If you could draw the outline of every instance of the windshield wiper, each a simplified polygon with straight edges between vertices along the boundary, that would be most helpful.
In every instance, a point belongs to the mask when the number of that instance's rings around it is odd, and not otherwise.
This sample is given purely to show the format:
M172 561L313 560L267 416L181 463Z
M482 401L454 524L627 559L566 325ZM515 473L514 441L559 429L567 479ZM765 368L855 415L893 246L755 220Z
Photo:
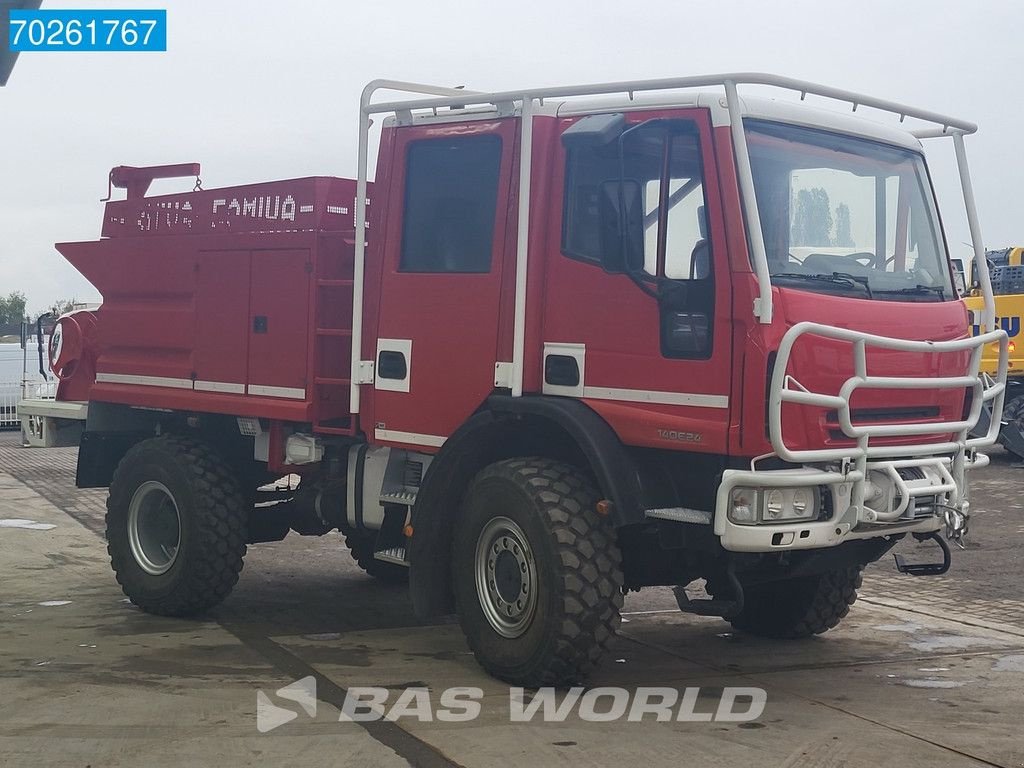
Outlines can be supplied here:
M945 291L943 287L939 286L930 286L919 284L912 287L907 287L896 289L876 289L881 293L890 294L921 295L929 293L936 293L940 300L944 299Z
M872 298L872 290L866 277L858 276L842 272L834 272L830 274L822 273L809 274L807 273L800 273L785 272L772 274L773 278L797 279L801 280L832 283L849 286L860 286L864 288L868 298Z

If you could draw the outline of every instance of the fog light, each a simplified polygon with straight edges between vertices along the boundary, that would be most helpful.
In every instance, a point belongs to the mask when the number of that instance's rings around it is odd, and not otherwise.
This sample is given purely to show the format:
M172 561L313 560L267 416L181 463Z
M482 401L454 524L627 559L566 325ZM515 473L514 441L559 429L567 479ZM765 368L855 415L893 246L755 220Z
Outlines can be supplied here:
M776 489L769 494L769 500L773 494L778 494L778 512L774 514L770 502L766 504L765 515L766 520L776 520L780 522L789 522L804 521L817 518L819 509L819 490L815 487L801 487Z
M816 506L812 489L804 488L794 490L792 505L795 518L805 518L810 512L811 516L816 516Z
M784 496L783 492L778 489L773 489L766 494L764 506L764 518L767 520L776 520L783 517L786 508Z

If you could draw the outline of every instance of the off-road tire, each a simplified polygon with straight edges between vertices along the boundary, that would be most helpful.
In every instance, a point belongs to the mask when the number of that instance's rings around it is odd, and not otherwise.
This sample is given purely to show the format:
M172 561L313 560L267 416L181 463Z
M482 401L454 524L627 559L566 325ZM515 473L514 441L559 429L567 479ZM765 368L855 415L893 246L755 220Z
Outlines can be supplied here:
M346 533L345 542L358 567L372 577L385 584L402 584L408 582L409 574L409 568L397 564L379 560L374 557L374 541L371 537L355 533Z
M1018 395L1004 405L1002 420L1014 424L1019 431L1024 432L1024 395ZM1004 445L1003 447L1012 455L1019 460L1024 460L1024 457Z
M771 638L788 639L803 638L823 633L837 626L846 615L857 598L857 591L862 583L862 565L805 577L782 580L749 587L744 590L744 609L730 621L736 629L746 633Z
M489 674L512 684L529 687L564 686L581 682L598 666L619 625L623 599L621 557L615 529L595 511L599 495L590 477L578 468L546 458L530 457L497 461L475 476L464 497L453 543L452 561L454 590L460 623L476 660ZM477 541L491 520L504 517L520 526L533 553L536 570L536 606L522 635L511 639L500 635L485 616L475 577Z
M136 605L148 613L169 616L189 616L199 614L224 600L238 580L246 550L248 508L246 504L247 492L240 486L237 473L204 442L179 435L163 435L137 443L125 454L114 473L107 498L106 535L112 567L125 595ZM144 482L159 481L169 490L178 508L180 523L180 541L173 564L165 574L153 575L143 570L132 553L129 542L128 523L129 509L134 493Z

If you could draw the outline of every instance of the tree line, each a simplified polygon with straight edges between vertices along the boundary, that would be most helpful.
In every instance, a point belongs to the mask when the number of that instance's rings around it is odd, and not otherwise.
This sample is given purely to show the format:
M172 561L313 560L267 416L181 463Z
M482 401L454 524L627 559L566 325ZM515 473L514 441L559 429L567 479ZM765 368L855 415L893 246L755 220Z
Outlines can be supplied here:
M26 310L27 302L25 292L16 290L0 297L0 328L10 333L17 333L21 322L26 316ZM58 300L47 310L55 317L70 311L74 308L77 302L76 298Z
M834 217L827 191L819 186L809 189L802 189L798 192L791 225L790 241L793 246L823 246L856 247L851 232L851 222L850 209L846 203L840 203L834 210Z

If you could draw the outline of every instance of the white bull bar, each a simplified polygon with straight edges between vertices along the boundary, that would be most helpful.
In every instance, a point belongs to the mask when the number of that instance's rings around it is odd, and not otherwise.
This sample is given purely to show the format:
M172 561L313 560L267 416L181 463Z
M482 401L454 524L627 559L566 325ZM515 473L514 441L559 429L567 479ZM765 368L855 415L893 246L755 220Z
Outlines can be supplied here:
M837 545L847 538L863 538L907 531L923 532L939 529L941 518L901 519L915 498L925 496L943 500L942 506L965 515L969 507L965 489L965 470L988 463L987 457L977 454L975 449L994 444L999 434L1008 362L1008 334L998 329L975 337L949 341L909 341L803 321L787 331L779 347L768 394L769 435L775 456L798 467L792 470L756 471L756 459L750 470L726 470L717 495L715 529L726 549L737 551L769 551L779 548L808 548ZM861 388L904 390L929 389L970 389L973 393L967 417L939 422L855 424L850 399ZM832 492L835 512L830 520L796 523L741 525L727 519L733 488L760 488L827 486ZM794 347L803 335L848 342L853 346L854 372L834 394L811 391L787 372ZM868 347L918 353L970 352L970 362L964 375L938 377L873 376L868 372L867 351ZM784 403L836 410L841 432L857 444L845 447L801 449L790 448L783 433L782 409ZM893 483L900 502L892 509L875 509L864 502L872 473L880 472ZM983 350L992 343L999 343L999 363L995 377L980 372ZM987 403L993 410L986 435L969 437ZM908 445L878 445L873 438L921 435L921 441ZM926 482L907 481L898 470L914 467L928 474ZM953 440L928 441L927 436L954 433Z

